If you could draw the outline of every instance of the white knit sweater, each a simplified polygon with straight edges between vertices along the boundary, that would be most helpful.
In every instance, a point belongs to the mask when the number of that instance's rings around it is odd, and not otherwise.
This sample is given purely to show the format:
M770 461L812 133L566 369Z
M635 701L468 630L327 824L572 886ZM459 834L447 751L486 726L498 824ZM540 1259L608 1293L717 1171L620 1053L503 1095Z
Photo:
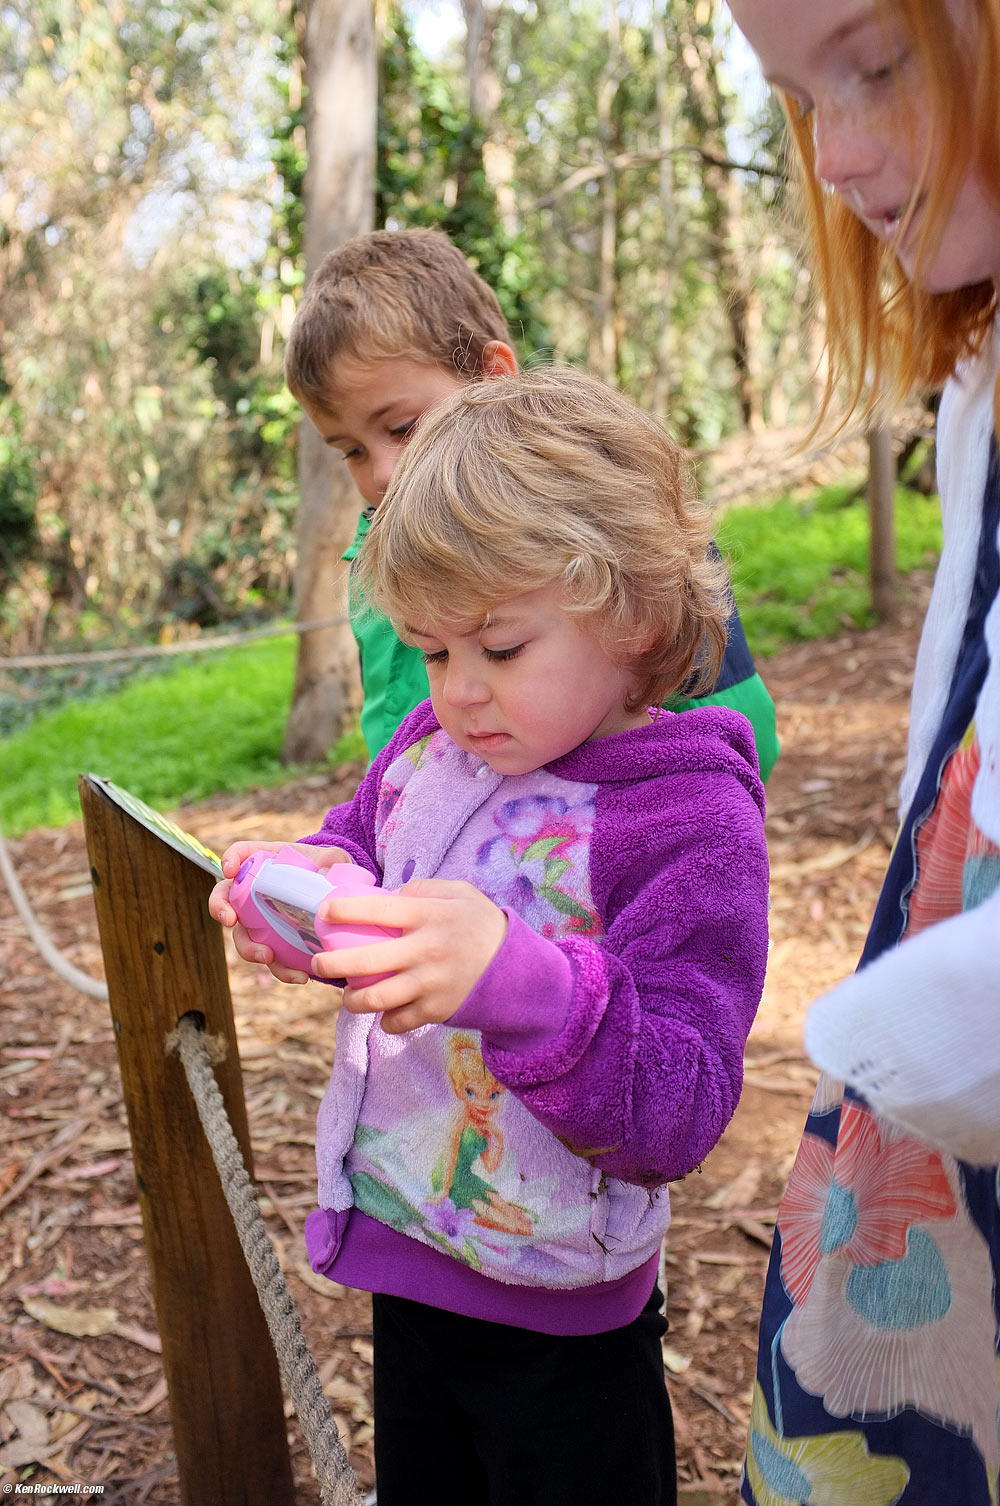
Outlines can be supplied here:
M812 1005L806 1024L806 1046L815 1062L834 1077L850 1083L875 1108L927 1140L970 1162L1000 1164L1000 889L977 908L937 923L885 954ZM966 619L974 575L993 420L993 392L1000 361L1000 331L980 358L963 366L945 388L938 419L938 477L942 502L944 546L917 656L906 767L901 787L901 808L905 812L912 799L943 714ZM989 608L985 626L990 665L974 712L982 760L972 797L972 816L983 833L1000 848L1000 597Z

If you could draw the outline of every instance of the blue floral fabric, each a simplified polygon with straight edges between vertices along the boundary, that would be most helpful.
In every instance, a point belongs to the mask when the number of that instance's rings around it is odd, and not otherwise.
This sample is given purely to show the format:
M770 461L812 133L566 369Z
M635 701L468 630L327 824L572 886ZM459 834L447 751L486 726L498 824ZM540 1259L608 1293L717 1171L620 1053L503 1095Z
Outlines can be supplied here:
M894 1125L837 1082L822 1077L779 1214L765 1289L742 1499L753 1506L997 1506L1000 1490L997 1267L1000 1248L998 1169L966 1166ZM961 648L941 728L897 841L861 965L929 923L981 902L996 886L1000 857L971 821L970 796L979 757L973 716L988 664L982 624L1000 586L996 541L1000 498L995 452L986 491L976 575Z

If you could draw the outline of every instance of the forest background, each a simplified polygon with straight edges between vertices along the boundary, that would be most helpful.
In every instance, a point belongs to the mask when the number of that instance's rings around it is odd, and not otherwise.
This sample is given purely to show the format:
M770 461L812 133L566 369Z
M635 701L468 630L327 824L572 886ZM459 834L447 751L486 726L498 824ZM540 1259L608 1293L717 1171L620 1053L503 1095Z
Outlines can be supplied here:
M6 0L0 15L0 656L181 641L285 619L326 617L342 608L340 552L352 533L359 500L342 465L314 452L282 378L283 346L306 272L332 242L371 226L440 225L498 292L521 359L581 362L659 416L702 459L731 436L809 423L822 387L822 311L814 306L787 203L777 107L758 82L748 88L726 8L715 0L465 0L452 9L387 0L241 0L233 6L206 0ZM343 627L304 635L299 655L314 654L314 696L284 750L297 761L324 756L357 696L354 650ZM8 675L0 690L5 732L39 705L36 680ZM99 664L45 680L50 698L86 693L118 672ZM414 33L440 40L422 50Z
M282 382L283 345L303 278L303 183L306 167L305 10L285 0L152 4L145 0L10 0L0 11L0 279L0 652L138 641L266 618L289 605L295 561L297 408ZM750 119L726 69L727 23L717 4L511 1L491 6L465 3L480 49L470 62L462 33L435 59L416 46L409 9L387 2L375 14L378 85L374 224L436 224L453 237L499 294L523 359L581 360L668 420L685 443L703 449L743 424L782 424L810 407L815 335L804 274L782 233L773 108ZM728 168L734 139L741 159L767 165L765 177Z

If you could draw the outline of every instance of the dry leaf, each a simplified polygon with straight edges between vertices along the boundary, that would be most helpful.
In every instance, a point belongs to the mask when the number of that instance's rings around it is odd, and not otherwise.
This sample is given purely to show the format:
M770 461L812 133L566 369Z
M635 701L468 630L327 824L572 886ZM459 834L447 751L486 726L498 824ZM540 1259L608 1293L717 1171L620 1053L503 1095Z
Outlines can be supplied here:
M342 1414L333 1412L332 1416L335 1427L345 1450L349 1453L353 1445L351 1430L347 1418Z
M138 1416L145 1415L167 1398L167 1385L165 1377L160 1377L151 1389L136 1405L131 1408L132 1414Z
M42 1298L34 1298L22 1295L21 1302L28 1314L49 1329L76 1337L90 1337L103 1335L111 1331L117 1323L117 1310L110 1308L79 1309L62 1306Z
M54 1454L59 1447L58 1442L43 1446L18 1439L4 1445L0 1452L0 1468L18 1469L34 1463L46 1463L50 1454Z
M664 1366L673 1374L680 1375L687 1371L692 1362L691 1357L682 1354L665 1343L661 1343Z
M324 1394L333 1402L347 1405L355 1422L371 1422L371 1408L367 1395L363 1389L343 1376L335 1375L324 1387Z
M60 1440L65 1443L81 1435L90 1425L87 1419L80 1419L77 1412L91 1412L99 1398L96 1391L90 1390L75 1395L73 1404L76 1411L57 1412L51 1421L50 1434L53 1440Z
M22 1360L0 1371L0 1406L9 1398L23 1398L31 1395L34 1388L34 1380L32 1368L29 1362Z
M743 1280L743 1262L738 1265L731 1265L721 1270L720 1274L716 1282L716 1290L721 1295L728 1295L737 1290Z
M136 1325L116 1322L113 1327L115 1335L155 1354L160 1354L162 1348L159 1334L154 1331L145 1330Z
M50 1439L49 1423L45 1413L39 1406L29 1400L11 1400L6 1403L3 1410L13 1429L24 1443L44 1446L48 1444Z
M70 1457L72 1448L93 1424L85 1421L59 1442L58 1448L49 1453L43 1462L46 1470L56 1475L58 1479L64 1482L79 1482L79 1465L73 1466ZM95 1496L83 1499L100 1500Z
M303 1260L295 1264L294 1269L296 1275L307 1287L323 1296L333 1298L342 1298L347 1289L342 1285L314 1272L309 1264Z
M89 1289L90 1283L54 1275L39 1281L26 1283L18 1288L19 1296L53 1298L67 1297Z
M741 1217L733 1220L735 1226L750 1238L770 1250L772 1243L772 1232L763 1225L759 1220L748 1217Z
M98 1162L81 1165L74 1165L52 1173L49 1179L50 1185L60 1185L78 1180L95 1178L109 1175L118 1169L121 1164L121 1158L115 1157Z
M728 1184L719 1188L705 1201L704 1205L714 1210L727 1209L741 1206L745 1207L751 1204L759 1188L762 1175L762 1169L759 1163L751 1163L743 1168L737 1176Z

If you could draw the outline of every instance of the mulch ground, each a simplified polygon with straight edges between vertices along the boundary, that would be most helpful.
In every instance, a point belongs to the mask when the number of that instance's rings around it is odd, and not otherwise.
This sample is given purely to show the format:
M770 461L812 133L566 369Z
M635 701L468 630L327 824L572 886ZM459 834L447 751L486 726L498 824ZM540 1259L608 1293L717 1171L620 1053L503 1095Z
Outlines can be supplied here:
M764 999L748 1045L745 1095L725 1137L700 1170L672 1189L674 1216L667 1253L670 1329L663 1349L676 1423L683 1502L709 1506L735 1501L755 1361L757 1312L777 1203L793 1158L816 1074L800 1050L802 1020L807 1002L855 966L892 840L912 662L928 583L920 580L897 625L785 651L761 666L777 703L783 754L769 784L768 828L773 869L770 965ZM179 1486L126 1122L107 1005L73 992L46 968L29 942L6 894L0 889L0 1110L3 1115L0 1208L0 1486L32 1481L40 1501L44 1484L104 1486L103 1502L176 1506ZM331 1058L330 995L317 984L291 990L233 958L230 973L256 1168L265 1216L358 1479L372 1485L371 1349L368 1299L313 1277L305 1262L301 1225L314 1197L313 1124ZM103 970L80 823L63 830L35 830L10 846L18 873L48 931L75 965L98 977ZM307 779L239 798L218 797L171 814L217 852L235 838L272 839L312 830L328 804L349 794L361 771L352 766L332 780ZM289 1417L289 1439L300 1504L320 1499L297 1423Z

